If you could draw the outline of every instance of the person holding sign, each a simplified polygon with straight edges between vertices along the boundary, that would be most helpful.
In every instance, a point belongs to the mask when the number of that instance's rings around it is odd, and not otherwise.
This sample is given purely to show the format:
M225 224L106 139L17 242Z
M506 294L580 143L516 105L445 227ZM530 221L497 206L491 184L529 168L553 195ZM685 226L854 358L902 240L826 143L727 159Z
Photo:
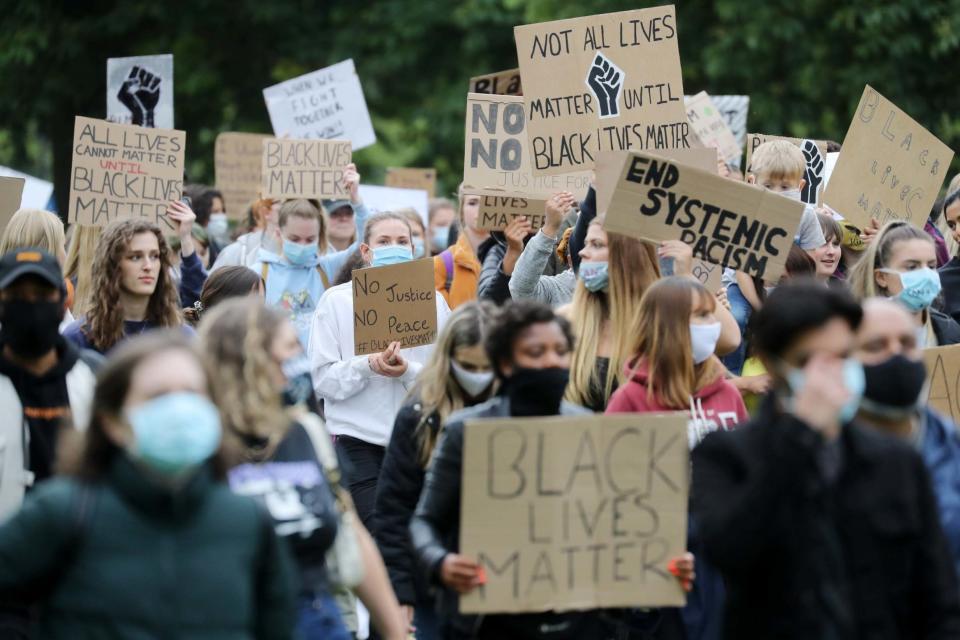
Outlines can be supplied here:
M864 364L865 386L857 418L862 423L900 438L914 446L924 459L937 499L941 525L948 543L956 573L960 579L960 436L954 423L948 418L939 414L926 404L927 396L925 392L927 374L922 351L918 345L913 318L900 304L880 298L871 298L863 303L864 317L858 332L856 357Z
M949 316L931 306L940 293L941 287L934 241L927 233L907 222L892 221L881 228L865 251L863 256L850 272L850 289L858 299L863 300L879 295L895 298L915 317L918 343L921 347L934 347L960 343L960 325Z
M936 504L921 457L908 445L853 422L864 388L864 367L851 357L862 316L861 308L848 293L808 282L784 284L773 291L754 318L754 347L773 377L773 389L752 421L736 429L709 434L692 453L691 513L699 528L707 559L722 571L728 591L723 637L740 639L881 638L960 638L960 592L938 520Z
M354 336L354 293L352 281L329 288L317 305L309 335L308 350L317 397L323 399L328 428L337 438L337 451L352 464L347 480L358 513L365 526L371 530L377 482L396 414L401 407L409 389L432 352L432 344L401 349L399 342L393 342L383 352L356 356ZM413 246L410 226L404 215L383 211L371 217L365 227L360 248L365 266L384 266L412 260ZM449 313L449 308L440 296L436 296L437 328L441 331Z

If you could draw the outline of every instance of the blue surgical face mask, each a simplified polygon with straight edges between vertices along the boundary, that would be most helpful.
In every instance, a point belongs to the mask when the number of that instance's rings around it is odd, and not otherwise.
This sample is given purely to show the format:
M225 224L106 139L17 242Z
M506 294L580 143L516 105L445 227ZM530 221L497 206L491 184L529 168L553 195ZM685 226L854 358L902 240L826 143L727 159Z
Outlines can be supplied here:
M294 265L301 266L312 265L316 260L318 252L318 248L316 243L300 244L284 239L283 242L283 252L289 262Z
M432 238L432 245L436 250L441 251L447 248L449 244L450 226L438 226L433 229Z
M895 298L905 305L911 312L919 312L929 307L939 294L941 290L941 284L938 272L928 267L924 267L910 271L899 272L889 269L881 269L885 272L898 275L903 289Z
M795 201L801 201L801 193L800 189L793 189L779 192L777 194Z
M849 358L844 361L843 370L844 385L850 394L849 398L842 408L838 416L839 421L843 424L847 423L856 415L865 387L865 376L862 365L859 361ZM806 376L804 370L797 368L790 368L786 373L786 379L792 395L796 396L806 384ZM792 397L788 405L788 409L792 404Z
M418 259L424 257L425 253L425 241L421 238L413 237L413 248L414 246L413 255L414 259Z
M386 246L372 247L373 257L371 266L375 267L391 265L406 262L413 259L413 254L410 246L402 245L386 245Z
M129 452L133 457L159 472L174 475L197 467L213 455L219 446L221 438L221 427L219 414L216 407L204 396L189 392L178 392L159 396L127 412L127 419L133 429L134 439Z
M207 229L208 234L219 242L224 243L229 240L229 222L226 213L212 213L208 222Z
M608 266L608 262L597 262L581 261L579 267L578 276L589 292L597 292L606 289L609 281Z

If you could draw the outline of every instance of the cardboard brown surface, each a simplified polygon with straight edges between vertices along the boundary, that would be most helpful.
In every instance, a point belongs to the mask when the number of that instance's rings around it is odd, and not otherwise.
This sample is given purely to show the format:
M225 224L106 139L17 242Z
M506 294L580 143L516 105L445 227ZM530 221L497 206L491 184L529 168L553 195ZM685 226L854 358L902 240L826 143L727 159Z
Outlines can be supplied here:
M692 267L692 275L712 293L716 294L722 288L722 280L723 270L722 266L703 261L695 258Z
M927 404L936 411L949 418L955 423L960 422L960 344L941 347L927 348L922 351L927 371L927 381L928 393Z
M470 79L468 93L484 93L489 94L523 96L521 78L519 68L472 77Z
M478 229L489 230L502 230L515 218L523 216L529 220L534 231L540 229L545 221L545 211L546 199L525 197L518 194L488 190L481 190L465 189L464 193L470 195L478 195L480 198L478 224Z
M235 132L224 132L217 136L215 144L215 183L217 188L223 195L229 218L237 220L243 219L250 204L259 197L262 183L262 170L263 140L273 138L266 134Z
M574 417L524 418L470 421L465 424L460 539L460 553L481 563L488 582L459 599L463 613L513 613L552 610L579 610L605 607L682 606L686 600L677 580L666 569L668 562L685 551L687 523L688 455L686 414L587 415Z
M608 152L600 155L597 160L594 184L596 192L598 214L605 213L608 209L615 188L629 153L623 150L622 152ZM673 160L685 165L698 168L711 173L717 174L717 149L704 147L702 148L657 150L657 155Z
M385 186L390 187L412 189L419 189L427 191L428 197L435 198L437 173L435 168L394 168L392 167L387 169L385 181Z
M349 193L344 189L342 181L345 167L352 161L351 142L342 140L294 140L269 138L263 140L262 171L262 197L282 200L294 198L341 199L349 198Z
M824 202L858 227L863 228L872 216L884 224L892 220L907 220L920 227L924 225L948 171L954 152L897 106L867 84L846 136L836 165L824 195Z
M354 305L354 344L356 356L382 352L394 341L399 341L402 348L430 344L436 339L437 329L436 293L434 282L434 269L432 257L388 266L359 269L354 271L352 281Z
M702 170L681 165L674 161L634 152L625 165L604 222L605 230L657 242L678 239L692 245L694 257L776 282L785 270L785 262L804 209L804 204L757 187L723 178Z
M174 230L175 226L165 215L167 204L182 197L186 132L169 129L158 129L113 123L76 115L75 121L68 221L91 226L105 226L117 219L134 217L147 219L158 224L165 232Z
M692 143L685 109L677 35L677 23L674 6L668 5L653 8L612 13L514 27L514 32L526 106L532 166L535 175L569 172L593 168L597 154L607 151L642 150L691 147Z
M693 132L704 146L717 149L719 154L727 164L739 164L742 153L741 147L730 128L724 119L722 114L704 90L685 101L687 112L687 117Z
M25 179L12 177L0 176L0 236L9 224L11 218L20 208L22 195L25 183Z

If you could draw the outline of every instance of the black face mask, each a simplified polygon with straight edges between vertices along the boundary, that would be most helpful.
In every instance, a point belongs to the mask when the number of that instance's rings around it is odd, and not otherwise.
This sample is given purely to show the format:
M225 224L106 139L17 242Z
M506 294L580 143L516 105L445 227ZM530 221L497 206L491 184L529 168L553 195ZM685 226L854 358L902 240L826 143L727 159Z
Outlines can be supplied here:
M63 316L63 305L59 302L29 302L20 300L6 301L0 305L0 338L16 355L26 358L34 358L44 355L54 348L59 337L59 325Z
M913 411L920 404L920 395L926 379L926 370L923 360L915 361L898 354L876 365L864 365L865 387L861 405L866 411L882 416L897 417Z
M510 399L511 416L548 416L557 415L569 380L569 370L562 368L532 369L523 368L516 368L510 377L504 383L504 394Z

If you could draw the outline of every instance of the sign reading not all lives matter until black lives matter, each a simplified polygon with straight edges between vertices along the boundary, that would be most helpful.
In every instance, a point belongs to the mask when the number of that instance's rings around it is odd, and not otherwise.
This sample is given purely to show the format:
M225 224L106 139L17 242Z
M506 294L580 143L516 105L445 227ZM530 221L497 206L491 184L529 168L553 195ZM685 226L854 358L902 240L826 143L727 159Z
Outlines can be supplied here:
M169 203L182 197L185 138L185 131L158 129L112 123L101 120L77 116L75 121L68 221L91 226L105 226L118 218L145 218L160 225L162 229L173 230L175 225L164 215Z
M355 356L382 352L394 341L399 342L402 348L431 344L437 337L437 315L433 260L428 258L380 267L371 267L354 270L352 278L354 321L354 342Z
M804 210L804 204L754 186L725 179L714 174L651 155L632 152L625 162L604 223L605 230L655 242L678 239L692 246L694 257L774 282L785 272L785 263Z
M667 6L514 27L514 31L528 117L528 132L534 174L568 172L593 168L598 152L634 149L683 148L692 146L684 102L675 10Z
M488 582L459 599L463 613L498 613L645 606L683 606L685 597L677 580L667 571L668 562L684 552L686 544L688 477L687 417L680 414L586 416L469 421L465 426L460 552L481 564Z
M295 140L270 138L262 141L262 197L277 199L301 198L342 199L350 197L343 185L344 170L351 161L352 151L350 142L341 140Z

